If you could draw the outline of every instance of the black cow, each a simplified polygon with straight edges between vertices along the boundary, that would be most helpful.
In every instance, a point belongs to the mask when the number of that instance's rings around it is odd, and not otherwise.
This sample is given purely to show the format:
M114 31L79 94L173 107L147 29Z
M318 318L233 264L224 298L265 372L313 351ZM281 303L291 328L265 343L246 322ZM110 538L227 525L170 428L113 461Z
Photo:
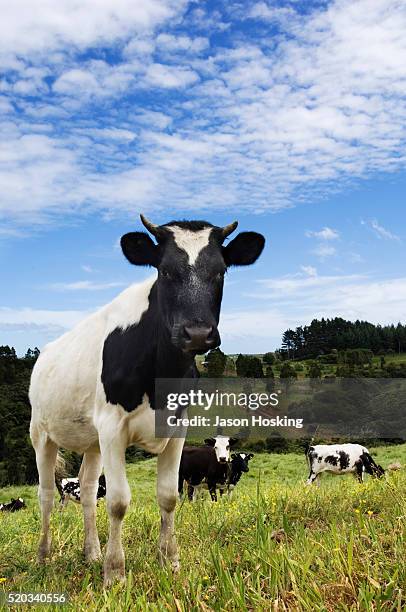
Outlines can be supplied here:
M230 493L232 491L239 481L243 473L249 472L249 467L248 462L255 456L251 453L248 454L244 453L233 453L231 457L230 471L227 483L227 489Z
M193 500L195 488L203 484L207 486L212 500L217 502L217 487L222 485L226 486L230 471L230 448L237 443L237 440L229 437L218 436L214 438L205 439L206 446L200 447L185 447L182 452L181 460L179 470L179 483L178 490L180 497L183 493L183 488L185 480L188 486L187 490L189 501Z
M218 487L221 497L226 492L230 494L238 483L243 473L249 472L249 461L253 458L254 454L238 453L233 453L231 456L231 460L228 469L228 475L225 483L219 483ZM207 488L207 484L203 482L201 486Z
M11 498L11 501L7 503L1 503L0 506L0 511L5 512L15 512L20 510L26 508L26 505L23 499L23 498L14 499L16 498Z

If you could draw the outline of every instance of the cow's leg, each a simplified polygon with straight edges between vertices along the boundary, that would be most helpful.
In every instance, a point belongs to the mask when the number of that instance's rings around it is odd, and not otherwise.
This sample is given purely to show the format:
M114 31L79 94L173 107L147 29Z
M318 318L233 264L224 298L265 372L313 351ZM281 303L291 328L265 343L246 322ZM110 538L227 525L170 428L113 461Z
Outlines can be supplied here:
M217 502L216 481L212 482L208 480L208 487L211 498L212 501Z
M362 483L363 483L364 479L364 467L361 461L360 462L356 462L356 476L359 482Z
M51 513L54 502L55 478L55 469L58 446L44 434L34 444L36 455L36 460L39 477L39 484L38 493L41 511L41 533L38 551L38 562L43 563L50 552L51 540L49 530Z
M67 494L63 494L65 495L60 499L60 505L59 509L61 512L65 510L66 507L69 502L69 497Z
M184 443L184 438L174 438L170 439L164 451L158 456L157 477L157 497L161 515L161 527L159 541L159 560L162 565L167 559L175 572L179 569L179 559L174 526L175 510L177 495L178 474L182 450Z
M108 423L99 434L99 439L103 466L106 479L106 506L109 517L109 535L104 564L104 586L108 587L115 581L125 582L125 558L121 540L122 536L122 523L131 499L131 494L126 475L125 453L126 447L126 437L116 428Z
M191 501L195 500L194 499L195 493L195 489L193 485L189 484L188 483L187 490L188 500Z
M314 472L311 470L307 481L306 482L307 485L309 485L313 484L316 480L319 474ZM318 483L319 485L319 481L317 481Z
M85 535L84 546L84 555L87 562L91 562L100 558L101 552L96 523L96 510L98 483L102 468L101 456L98 450L97 452L85 452L79 474L80 490L80 497L83 510Z

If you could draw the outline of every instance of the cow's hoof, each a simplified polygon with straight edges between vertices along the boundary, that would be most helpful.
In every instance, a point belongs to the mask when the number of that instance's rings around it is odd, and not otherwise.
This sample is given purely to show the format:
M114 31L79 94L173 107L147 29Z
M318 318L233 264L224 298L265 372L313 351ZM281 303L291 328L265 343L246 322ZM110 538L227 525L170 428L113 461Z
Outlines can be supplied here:
M40 546L38 550L37 557L37 562L40 564L45 564L47 560L50 555L50 546Z
M87 563L91 563L95 562L100 561L101 557L101 552L100 548L95 548L93 549L85 549L84 552L85 562Z
M159 552L158 560L161 567L170 567L173 572L176 573L180 570L180 562L178 557L174 557L173 559L170 559L165 555L161 552Z
M125 572L120 569L113 569L115 570L105 571L104 576L103 586L105 589L109 588L113 585L118 583L125 584L126 580Z
M108 588L116 583L125 583L126 579L125 572L125 562L117 561L113 563L105 561L104 568L104 588Z
M102 554L101 555L100 544L98 543L92 546L84 546L83 548L83 552L85 559L86 563L92 563L95 561L100 561Z

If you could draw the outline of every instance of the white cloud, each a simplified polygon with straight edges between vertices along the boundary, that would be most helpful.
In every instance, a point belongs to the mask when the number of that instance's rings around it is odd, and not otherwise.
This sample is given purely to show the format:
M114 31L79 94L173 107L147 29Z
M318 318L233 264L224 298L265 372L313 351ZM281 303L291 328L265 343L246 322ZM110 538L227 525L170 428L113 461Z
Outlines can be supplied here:
M369 221L361 221L361 225L366 225L370 227L378 238L383 239L395 241L400 241L400 237L384 227L378 223L377 219L373 219Z
M26 0L17 0L11 4L3 0L2 5L0 25L0 53L19 56L34 53L48 53L52 51L63 50L69 45L82 49L103 44L107 42L111 43L124 38L135 32L143 32L148 31L182 11L185 5L184 0L151 0L144 2L133 0L107 0L96 3L92 0L81 0L81 2L72 4L71 0L60 0L56 3L52 0L42 0L40 4Z
M152 86L163 88L174 88L185 87L197 81L199 77L195 71L185 68L154 63L149 66L146 72L145 78L147 83Z
M297 19L298 15L294 9L290 7L271 7L264 2L256 2L252 7L247 16L252 19L256 19L265 21L276 22L276 23L281 22L285 24L287 20Z
M191 201L197 210L212 208L261 212L284 208L335 192L355 178L367 178L382 172L393 172L405 168L406 18L406 7L397 0L336 0L306 16L287 18L284 7L258 2L250 12L229 10L228 24L219 13L196 8L183 15L186 2L155 0L144 4L127 0L104 0L96 12L92 0L84 0L74 11L69 0L53 3L47 0L38 8L35 3L21 0L3 11L0 32L3 61L11 70L2 81L1 104L9 114L2 128L4 170L0 176L1 214L22 223L48 220L50 215L99 210L113 215L136 209L163 211L170 201L173 212L189 210ZM226 31L230 46L205 46L214 26ZM99 59L80 59L76 50L97 49ZM114 51L114 60L109 63L103 45ZM255 16L263 21L263 35L252 20ZM34 121L48 126L48 133L34 126ZM325 245L318 256L331 256ZM248 27L241 28L241 18L249 18ZM278 36L274 35L274 20L278 20ZM95 101L102 112L94 114ZM36 91L34 98L25 94Z
M324 227L319 231L306 231L306 236L309 237L313 237L322 240L335 240L339 238L339 232L336 230L332 229L328 227Z
M243 350L243 345L253 353L253 346L257 352L279 347L282 333L288 328L308 324L315 318L330 318L335 316L354 321L358 319L369 321L376 324L395 323L406 320L406 277L388 279L373 279L368 276L354 275L338 275L313 277L297 274L258 281L260 292L248 295L252 299L261 299L270 303L270 307L225 312L222 316L224 327L223 339L225 347L229 347L234 352Z
M317 276L317 270L315 267L308 265L307 266L303 265L302 264L301 269L305 274L306 274L313 277Z
M171 34L161 33L156 39L157 46L162 48L166 51L173 52L189 52L198 53L209 46L209 39L201 36L193 38L185 35L176 36Z
M74 326L90 313L87 311L63 310L48 310L28 308L13 309L4 307L0 307L0 325L27 325L50 326L56 326L65 330Z
M122 287L127 284L123 282L104 282L100 283L92 281L84 280L83 281L79 281L67 283L55 283L51 285L51 289L58 291L99 291L118 287Z
M322 260L335 255L337 251L336 252L336 248L330 245L323 243L321 243L312 250L312 253L318 257Z

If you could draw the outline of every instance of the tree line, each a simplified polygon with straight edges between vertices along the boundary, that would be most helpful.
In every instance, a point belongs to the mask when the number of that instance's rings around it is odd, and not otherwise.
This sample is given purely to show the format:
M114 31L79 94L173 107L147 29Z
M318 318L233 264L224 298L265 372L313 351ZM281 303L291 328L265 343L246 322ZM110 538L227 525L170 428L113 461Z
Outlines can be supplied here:
M348 349L369 349L375 354L380 354L394 352L398 353L406 352L406 325L400 324L382 326L359 320L353 322L337 317L330 319L313 320L310 325L297 327L293 330L288 328L282 335L282 345L278 353L283 359L308 359L315 358L321 355L330 353L335 350L340 351Z

